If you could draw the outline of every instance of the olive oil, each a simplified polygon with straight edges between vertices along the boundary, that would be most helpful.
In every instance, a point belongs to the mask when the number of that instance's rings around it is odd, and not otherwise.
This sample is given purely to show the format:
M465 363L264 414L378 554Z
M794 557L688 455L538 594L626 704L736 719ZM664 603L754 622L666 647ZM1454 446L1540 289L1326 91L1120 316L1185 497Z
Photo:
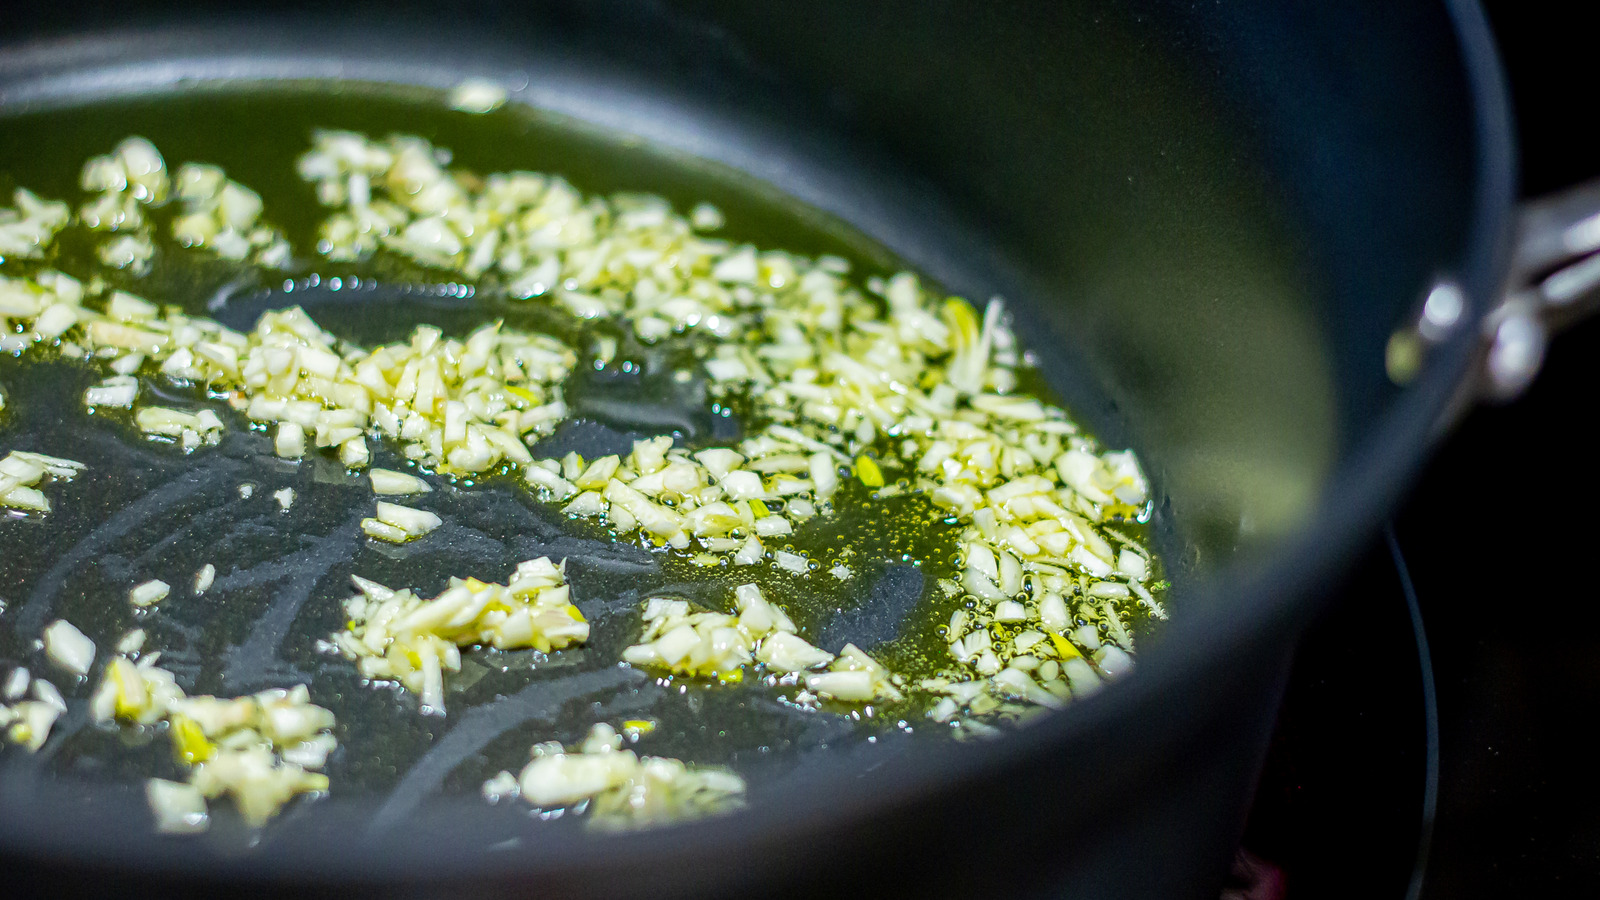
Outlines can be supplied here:
M577 741L595 720L647 717L656 724L643 751L752 770L782 771L810 750L856 744L896 728L939 737L950 730L922 717L932 701L916 684L951 669L947 624L970 600L941 586L960 578L959 523L923 496L887 441L871 450L868 464L843 465L831 510L767 545L810 560L804 577L763 564L758 579L809 641L832 650L855 642L902 677L907 699L865 715L832 705L799 715L776 676L723 685L617 669L616 659L638 635L639 606L648 596L683 596L706 608L727 609L733 586L757 579L728 559L648 548L540 502L508 471L465 479L430 500L448 524L422 543L390 549L351 536L370 499L362 478L325 457L294 464L272 458L269 436L226 408L224 444L190 458L142 439L123 413L87 413L79 400L94 371L80 361L0 359L8 406L0 416L0 446L79 454L91 465L48 518L0 524L0 583L19 586L0 627L0 659L25 658L28 626L61 615L107 636L140 625L196 689L230 694L310 680L314 699L337 712L344 751L328 765L335 791L423 793L439 783L467 792L541 740ZM584 192L644 191L665 196L680 210L710 201L727 217L718 237L807 255L830 254L850 261L856 281L896 270L896 259L866 237L733 172L514 107L478 117L448 110L436 96L376 86L305 84L238 92L203 90L9 117L0 151L0 185L76 202L81 161L134 133L155 142L170 162L211 162L262 195L266 219L288 236L296 257L289 271L267 272L163 243L150 274L138 277L98 266L85 236L69 231L49 265L203 315L300 302L324 328L357 345L392 341L426 322L458 337L491 320L560 337L580 355L566 398L581 426L564 427L534 447L535 457L622 455L636 438L666 433L688 447L725 446L763 424L739 397L714 397L698 368L707 339L688 335L645 345L609 322L582 323L543 301L511 301L495 282L467 285L389 253L358 263L330 263L315 253L323 210L293 164L318 129L417 134L452 152L452 165L482 173L522 168L559 174ZM342 625L339 604L351 573L432 595L453 575L500 582L516 561L542 554L567 559L575 600L595 627L589 646L556 654L484 652L453 685L447 721L417 716L409 699L371 690L317 642ZM52 765L130 779L171 774L170 765L91 728L68 738ZM161 575L177 585L208 563L220 574L206 597L174 596L159 612L142 618L116 601L131 579ZM202 388L144 379L167 406L218 407ZM271 493L290 485L301 498L290 511L272 506ZM377 447L372 465L405 468L394 447ZM1023 390L1053 403L1043 380L1024 371ZM470 716L477 730L452 745L442 739ZM425 296L385 288L405 284L443 285ZM7 260L5 274L24 275L39 266ZM1143 543L1145 525L1130 521L1122 531Z

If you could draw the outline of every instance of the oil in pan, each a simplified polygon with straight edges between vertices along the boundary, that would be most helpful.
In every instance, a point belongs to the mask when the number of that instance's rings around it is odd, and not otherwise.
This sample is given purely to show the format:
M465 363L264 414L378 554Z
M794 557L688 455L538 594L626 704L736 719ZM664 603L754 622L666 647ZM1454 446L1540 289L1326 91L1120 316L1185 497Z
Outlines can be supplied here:
M218 772L238 737L200 713L195 697L231 698L306 685L300 698L263 694L253 735L292 763L301 735L263 739L273 702L326 710L327 757L289 794L361 797L378 807L374 828L404 818L435 794L482 793L511 809L519 792L548 819L634 825L759 801L763 787L846 752L889 755L907 741L984 737L1093 691L1131 666L1134 634L1164 613L1160 565L1148 549L1149 491L1131 454L1110 452L1062 413L1007 326L1004 305L973 306L899 270L887 252L843 225L707 165L506 106L484 115L451 110L434 94L352 86L207 91L44 111L12 118L7 126L39 137L0 146L0 184L20 235L49 216L38 204L63 200L73 217L0 262L13 358L0 360L0 449L82 464L71 479L44 474L49 510L17 508L0 525L1 629L13 747L2 763L65 777L196 786L212 801L182 828L239 827L219 795L252 803ZM511 614L519 564L540 559L561 567L540 597L586 626L580 640L445 640L421 626L379 635L379 622L398 621L393 590L425 618L449 597L486 596L477 613L501 624ZM459 357L496 343L500 378L488 392L468 378L424 405L414 378L382 359L457 366ZM325 373L301 357L289 372L254 372L215 345L270 359L273 328L330 336ZM190 705L146 716L120 680L158 667ZM534 401L517 401L530 362L518 353L568 355ZM152 153L171 194L95 207L94 191L138 193ZM96 646L92 664L77 670L46 634L64 622ZM203 208L224 230L243 204L247 253L183 218ZM14 710L64 695L69 712L18 741L28 723ZM83 296L59 331L41 325L66 276ZM504 427L523 448L468 452L466 437ZM79 165L115 148L121 188ZM315 422L260 387L292 382ZM381 472L426 492L374 496ZM370 363L388 382L351 400ZM120 329L153 329L150 345L118 344ZM658 770L613 766L621 753L653 758ZM422 672L439 697L387 675ZM660 801L675 788L729 801ZM437 647L440 659L423 665L416 647ZM138 398L95 404L125 387Z

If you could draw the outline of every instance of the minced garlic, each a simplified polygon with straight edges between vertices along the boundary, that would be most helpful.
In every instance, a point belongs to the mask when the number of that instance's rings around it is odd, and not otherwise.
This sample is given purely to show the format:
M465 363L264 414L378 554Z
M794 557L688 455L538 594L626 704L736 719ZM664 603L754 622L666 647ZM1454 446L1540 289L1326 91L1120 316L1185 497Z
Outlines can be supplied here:
M393 543L403 543L418 539L440 527L443 520L437 514L397 504L380 501L376 504L376 515L360 521L364 533L376 539Z
M580 745L569 750L554 742L534 746L531 760L517 777L502 773L484 785L484 794L499 799L515 794L536 807L556 808L588 803L589 825L604 830L620 830L673 822L734 810L742 805L746 786L742 778L726 769L688 766L678 760L660 757L642 757L623 747L623 737L612 727L603 723L595 725Z
M13 451L0 460L0 507L27 512L47 513L52 505L38 486L49 481L70 482L85 468L83 463L47 455L22 451Z
M682 216L658 196L587 197L558 177L520 172L479 176L450 168L449 153L419 138L320 132L297 167L328 211L317 252L340 263L385 253L569 313L575 321L612 320L645 345L679 339L694 350L713 399L749 411L740 442L691 450L666 437L643 439L616 455L538 459L531 448L566 418L565 387L580 358L572 342L491 322L460 338L423 325L403 340L368 348L338 339L297 307L267 313L247 332L47 267L0 277L0 352L48 351L102 365L105 378L82 395L91 411L129 409L140 432L193 453L220 442L227 427L211 398L268 432L275 455L292 460L319 453L364 470L386 443L428 477L515 474L535 497L624 538L714 570L747 572L734 612L698 611L671 597L647 601L644 632L624 660L668 675L738 681L750 670L795 689L800 704L898 702L911 689L929 696L934 720L960 722L1021 706L1052 707L1091 693L1132 667L1131 615L1165 616L1154 557L1115 526L1148 516L1149 487L1132 453L1109 451L1082 433L1063 411L1016 389L1027 365L998 298L979 307L926 289L914 275L852 279L847 261L775 252L712 237L724 217L707 203ZM945 631L950 660L933 677L896 674L851 643L834 652L810 644L758 584L851 580L875 561L824 562L790 543L812 520L833 515L842 492L870 500L917 493L944 513L960 571L929 591L961 602ZM261 197L213 166L187 163L171 174L155 146L134 137L83 167L84 202L74 209L18 189L0 215L0 257L51 261L51 242L74 223L95 235L100 262L136 275L153 264L162 227L180 244L267 269L285 267L294 249L264 218ZM168 724L177 753L195 772L189 784L153 781L147 788L161 827L181 831L205 820L204 798L232 792L249 820L261 821L293 793L326 788L316 770L333 742L303 694L228 701L187 697L132 644L108 664L96 715ZM330 641L370 678L396 681L420 695L424 711L444 712L444 676L459 670L461 649L483 644L554 651L587 641L590 628L570 599L563 568L543 558L524 563L504 586L459 578L433 600L359 579L348 628ZM721 777L697 780L675 760L637 760L598 730L577 754L550 748L510 786L501 778L494 796L516 789L538 804L590 800L632 822L743 791ZM82 464L17 451L0 461L0 506L48 511L40 483L73 478ZM382 500L359 527L374 539L405 543L443 525L438 514ZM51 689L0 711L13 739L36 747L48 733ZM373 494L399 497L431 489L418 473L369 469ZM317 727L296 744L270 737L264 717L283 705ZM155 378L205 389L192 409L153 404ZM492 85L462 85L455 102L475 112L502 102ZM75 672L90 665L63 629L51 658ZM595 362L607 366L619 351L617 337L587 335ZM199 716L222 708L254 724L210 728ZM198 595L216 575L209 564L195 580ZM296 494L287 487L272 495L288 511ZM222 737L250 751L217 755Z
M34 675L21 666L13 669L0 686L0 739L19 745L30 752L39 750L47 740L57 720L67 712L67 706L59 690L48 680Z
M588 641L589 625L571 600L562 565L543 557L521 563L506 585L456 577L445 591L429 601L408 590L394 590L357 576L353 579L360 593L346 602L349 628L332 636L331 647L356 662L362 674L369 679L396 681L420 695L424 711L444 713L444 675L460 671L460 648L483 644L502 649L532 648L548 652Z
M191 791L168 787L151 787L148 797L160 829L178 831L203 830L207 820L205 805L195 800L195 793L206 800L228 795L248 825L259 826L275 815L284 804L299 794L326 792L329 779L319 771L337 745L331 730L336 722L331 711L311 703L305 685L264 691L235 699L186 695L170 672L155 665L161 654L148 654L137 662L122 654L111 659L89 705L95 721L149 725L164 721L176 760L188 770Z

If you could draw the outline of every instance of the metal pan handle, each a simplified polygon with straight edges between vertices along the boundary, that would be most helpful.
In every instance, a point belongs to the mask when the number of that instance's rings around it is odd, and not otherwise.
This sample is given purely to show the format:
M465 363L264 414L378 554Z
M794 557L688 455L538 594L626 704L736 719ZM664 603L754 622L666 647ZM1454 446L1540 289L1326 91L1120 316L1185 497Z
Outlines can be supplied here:
M1439 422L1441 434L1477 400L1509 401L1521 395L1539 373L1551 335L1600 309L1600 178L1521 205L1506 283L1499 302L1482 320L1479 351L1472 370ZM1444 279L1432 286L1411 322L1391 335L1386 356L1387 373L1396 384L1406 385L1417 375L1429 350L1451 337L1467 318L1467 299L1458 284Z
M1504 301L1484 320L1486 348L1482 358L1480 380L1482 394L1502 400L1517 397L1530 384L1541 366L1549 336L1600 308L1600 179L1523 204Z

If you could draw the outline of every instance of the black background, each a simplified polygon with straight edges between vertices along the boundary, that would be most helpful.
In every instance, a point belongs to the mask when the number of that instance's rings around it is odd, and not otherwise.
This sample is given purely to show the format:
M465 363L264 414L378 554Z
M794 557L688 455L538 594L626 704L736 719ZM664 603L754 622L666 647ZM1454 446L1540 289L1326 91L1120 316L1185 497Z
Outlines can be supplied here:
M1594 897L1600 890L1600 788L1593 720L1600 715L1600 613L1594 568L1597 532L1592 517L1600 498L1593 429L1595 376L1600 373L1600 323L1591 320L1555 340L1545 369L1526 396L1512 405L1476 410L1441 451L1396 524L1417 587L1433 652L1440 708L1442 773L1436 836L1424 897ZM1590 136L1596 47L1592 22L1574 22L1551 5L1495 1L1487 5L1509 76L1521 142L1524 194L1531 197L1600 175L1600 146Z
M1441 766L1431 849L1424 847L1422 898L1600 896L1600 748L1592 737L1600 710L1600 598L1592 563L1600 549L1591 516L1600 500L1592 400L1600 368L1600 322L1589 321L1558 337L1542 374L1525 396L1513 403L1473 410L1437 453L1393 524L1416 587L1436 675ZM1406 897L1423 841L1423 783L1427 764L1420 668L1395 565L1381 537L1343 590L1341 599L1308 636L1299 656L1244 846L1283 870L1291 900L1322 897ZM1501 47L1518 125L1524 196L1537 196L1600 176L1600 143L1592 139L1600 39L1588 22L1575 22L1566 6L1497 0L1485 4Z

